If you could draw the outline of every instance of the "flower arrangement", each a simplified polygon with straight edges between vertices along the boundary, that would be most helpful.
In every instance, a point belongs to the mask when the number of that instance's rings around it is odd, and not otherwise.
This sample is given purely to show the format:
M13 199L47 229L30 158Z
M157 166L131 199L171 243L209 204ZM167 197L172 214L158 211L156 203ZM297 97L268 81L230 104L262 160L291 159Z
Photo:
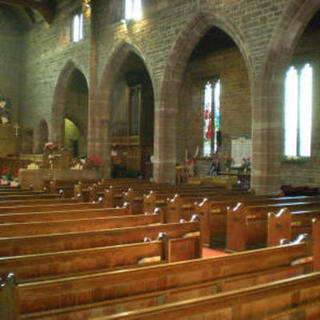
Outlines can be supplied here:
M0 184L3 185L9 185L13 175L10 169L11 168L2 168L0 171Z
M89 168L98 168L102 167L102 162L100 157L95 155L89 155L86 160L86 167Z

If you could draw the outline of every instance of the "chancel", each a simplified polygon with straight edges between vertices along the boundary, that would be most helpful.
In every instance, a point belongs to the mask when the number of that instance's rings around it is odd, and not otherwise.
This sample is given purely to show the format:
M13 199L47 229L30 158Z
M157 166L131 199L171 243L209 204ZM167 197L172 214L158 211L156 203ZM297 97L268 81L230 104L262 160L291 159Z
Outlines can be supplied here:
M320 0L228 0L0 0L0 320L151 319L271 319L275 320L320 319L320 111Z

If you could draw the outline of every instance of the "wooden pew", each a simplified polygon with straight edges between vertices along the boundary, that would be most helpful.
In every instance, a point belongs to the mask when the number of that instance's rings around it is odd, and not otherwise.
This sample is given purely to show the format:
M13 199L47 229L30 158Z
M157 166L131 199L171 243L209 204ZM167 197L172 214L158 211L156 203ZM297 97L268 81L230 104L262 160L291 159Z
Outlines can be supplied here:
M316 197L264 197L256 196L245 194L235 197L234 195L228 196L223 196L218 200L211 198L206 198L201 201L194 202L200 198L195 197L192 198L178 195L175 195L172 199L168 200L165 206L161 207L165 213L165 222L172 222L179 221L179 219L189 219L190 216L195 213L201 215L205 222L205 227L203 231L203 239L205 244L209 246L219 246L224 247L225 245L227 222L227 208L236 205L240 200L247 205L262 205L277 204L301 201L306 202L318 200L320 203L320 198Z
M69 199L63 198L55 198L51 199L44 199L14 200L10 200L6 201L4 200L0 200L0 212L4 212L2 211L7 209L5 208L11 207L32 206L44 205L48 204L55 205L65 203L75 203L80 202L76 199L68 198Z
M5 294L8 302L12 296L16 298L2 311L5 316L3 320L10 320L21 315L26 319L88 319L98 315L112 314L116 311L125 311L162 304L171 301L182 300L186 298L243 288L252 285L302 274L310 270L310 263L302 260L310 255L308 243L303 243L263 249L212 258L202 259L139 268L85 275L75 277L17 284L9 280L3 283L2 298Z
M60 201L56 200L58 201L42 204L42 202L36 202L33 204L26 203L24 206L22 202L15 206L0 206L0 214L17 213L39 212L54 211L63 211L80 210L84 210L103 209L108 207L103 203L85 203L74 201Z
M198 197L208 195L220 195L224 193L233 195L234 191L225 190L211 185L200 185L202 186L186 185L172 186L164 184L157 185L153 184L137 184L139 185L131 186L128 191L128 185L122 186L110 186L107 191L105 190L104 194L101 194L109 204L109 206L115 206L121 204L121 201L125 201L130 203L134 201L137 202L133 207L137 206L138 211L142 209L141 205L143 202L143 212L152 212L158 205L157 201L161 200L161 201L165 200L169 197L172 197L176 193L184 194L186 196L192 196L197 195ZM236 190L235 194L240 194L240 192ZM148 194L152 194L152 196Z
M22 223L6 223L0 224L0 238L17 237L21 237L30 235L41 235L63 233L85 231L103 230L112 228L131 227L143 225L158 224L163 222L163 215L160 211L155 214L141 215L134 215L116 216L80 219L52 221L46 221Z
M160 234L160 238L156 241L101 247L97 247L86 249L81 249L66 251L9 257L0 257L0 276L13 272L18 283L34 280L46 280L58 277L67 276L75 276L87 272L104 272L108 269L130 267L138 267L148 264L154 264L164 262L173 262L191 259L200 258L202 250L201 243L199 235L170 239L164 234Z
M70 220L94 218L100 218L114 216L129 215L128 207L126 206L121 208L92 208L75 210L55 211L40 211L24 213L16 213L0 214L0 224L5 223L19 223L53 221Z
M57 199L61 198L61 195L59 194L51 194L43 193L39 193L37 194L19 194L5 195L1 196L0 194L0 206L2 201L3 202L4 202L12 200L21 200L21 201L37 199Z
M212 187L210 188L211 192L206 192L209 190L204 190L200 193L195 192L196 188L194 185L193 189L189 189L189 194L181 193L179 189L175 189L173 193L171 192L159 192L151 190L149 193L144 195L143 204L144 208L144 212L152 212L155 207L164 207L167 203L168 199L173 197L177 194L186 198L192 199L192 202L197 201L201 199L202 200L205 198L209 198L216 200L226 200L237 199L237 202L244 197L254 197L250 193L239 190L227 190L219 188Z
M235 208L228 210L227 217L227 234L226 249L233 251L237 251L246 250L251 245L255 246L260 245L266 245L267 241L267 221L268 213L274 210L279 210L283 208L290 208L297 211L311 209L316 209L320 207L320 203L317 201L309 201L305 202L293 202L289 203L273 204L254 206L246 206L240 202Z
M92 184L96 182L98 182L94 179L89 179L87 180L80 181L76 180L49 180L45 180L45 190L50 193L59 193L60 190L62 190L66 197L72 197L74 193L74 187L75 185L80 183L85 184Z
M161 224L121 228L104 230L87 231L68 233L18 237L0 238L0 256L11 256L51 252L69 250L83 249L87 248L109 246L118 244L122 244L140 242L146 237L153 239L161 232L165 233L170 238L177 238L187 234L199 233L201 226L201 221L192 221L192 222L168 224Z
M121 193L121 192L126 190L130 187L135 187L141 185L145 186L150 185L156 185L158 184L148 182L140 179L128 178L118 178L114 179L103 179L92 184L88 184L81 182L74 186L74 194L79 194L89 201L97 201L99 195L103 196L104 189L108 188L111 186Z
M266 284L254 286L239 290L198 298L190 298L182 302L170 303L160 306L147 308L129 312L116 314L111 316L99 317L99 320L117 320L124 319L128 320L139 319L139 320L148 319L162 320L169 319L186 319L187 314L189 319L235 319L239 320L258 319L319 319L320 315L320 272L316 272L308 275L302 275L294 278L275 281Z
M291 211L286 208L280 210L277 214L271 213L268 214L267 229L267 245L270 246L278 245L282 239L288 241L292 241L298 234L305 233L311 233L312 225L312 220L320 218L320 209L314 209L298 211Z

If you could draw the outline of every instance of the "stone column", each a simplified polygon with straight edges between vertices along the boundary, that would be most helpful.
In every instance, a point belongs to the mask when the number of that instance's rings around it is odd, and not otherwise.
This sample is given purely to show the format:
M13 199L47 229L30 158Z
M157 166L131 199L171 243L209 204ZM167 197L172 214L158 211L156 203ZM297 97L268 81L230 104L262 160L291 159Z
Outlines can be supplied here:
M160 183L168 183L175 184L176 178L176 113L177 115L176 109L169 108L165 108L159 103L155 102L155 122L154 145L153 175L155 182Z
M63 113L65 101L64 100L62 96L59 102L58 101L58 106L55 107L56 111L53 116L52 121L52 126L51 137L50 142L53 142L58 144L62 144L65 142L63 141L64 135L64 124ZM61 95L63 94L62 92Z
M252 167L251 186L257 195L275 195L280 193L280 176L281 160L283 149L283 77L279 76L283 73L279 72L277 77L267 76L253 79L252 84L252 97L253 101L252 106Z

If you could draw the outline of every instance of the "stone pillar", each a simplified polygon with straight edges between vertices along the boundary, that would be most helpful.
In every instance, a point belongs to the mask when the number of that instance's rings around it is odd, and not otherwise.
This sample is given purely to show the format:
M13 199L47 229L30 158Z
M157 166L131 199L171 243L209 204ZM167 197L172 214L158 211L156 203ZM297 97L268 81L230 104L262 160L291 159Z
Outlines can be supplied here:
M279 76L283 73L279 72L277 77L267 76L263 78L253 79L252 83L252 97L253 101L252 106L252 169L251 186L257 195L275 195L280 193L280 172L283 149L283 77Z
M175 109L165 108L155 101L155 123L154 146L153 176L156 183L168 183L175 184L176 178L176 113L177 113Z

